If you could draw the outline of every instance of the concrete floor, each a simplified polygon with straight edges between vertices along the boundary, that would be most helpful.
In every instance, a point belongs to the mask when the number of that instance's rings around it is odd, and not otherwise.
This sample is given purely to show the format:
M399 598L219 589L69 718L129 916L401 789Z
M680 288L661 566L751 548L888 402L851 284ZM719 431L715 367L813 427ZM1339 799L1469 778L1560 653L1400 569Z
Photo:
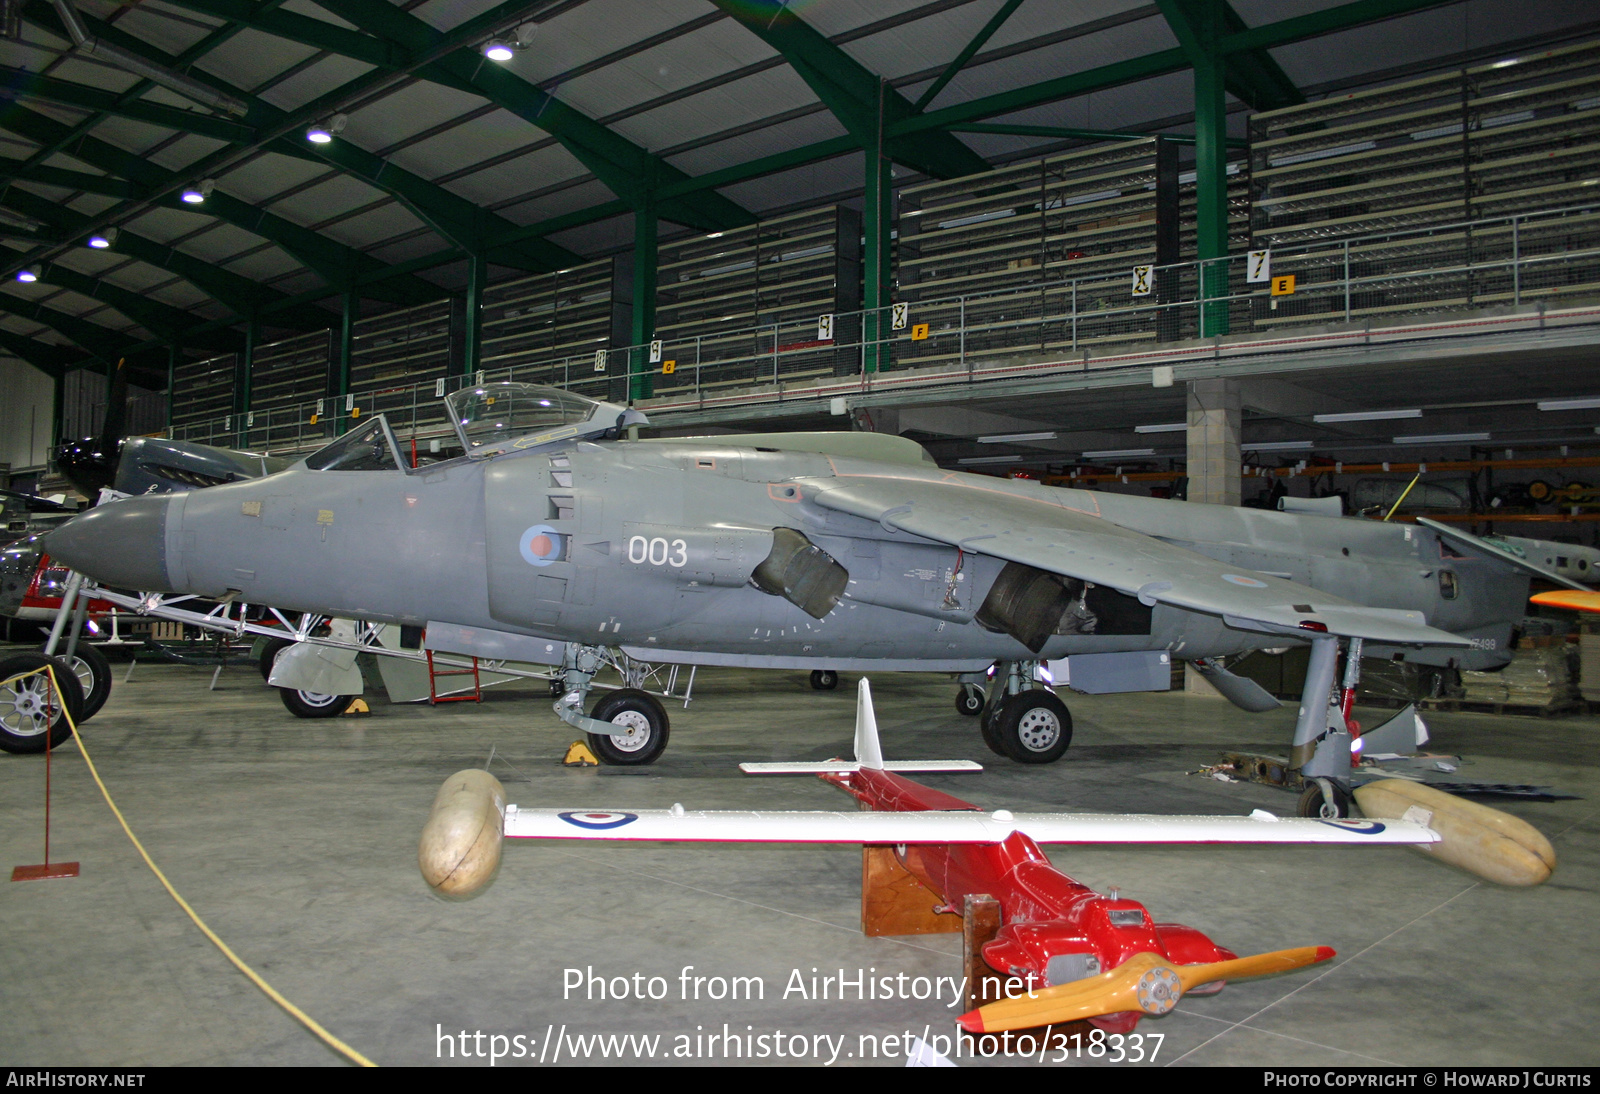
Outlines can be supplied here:
M416 838L440 782L490 756L513 802L584 807L839 808L849 800L813 778L746 779L737 761L827 758L850 748L854 675L835 693L812 693L802 673L702 672L691 708L672 707L672 746L652 768L568 770L555 763L574 734L555 721L541 692L496 690L483 705L391 706L376 700L371 717L296 721L250 667L230 668L211 692L209 669L142 663L86 728L90 751L131 825L178 889L247 963L336 1035L382 1064L460 1063L461 1032L524 1038L536 1057L549 1032L573 1034L661 1034L661 1056L712 1032L844 1037L836 1064L861 1064L861 1034L950 1033L954 1011L938 1002L783 998L793 973L956 976L960 936L868 940L858 932L859 853L849 847L512 844L494 888L466 904L434 899L416 873ZM1429 718L1437 749L1466 755L1463 773L1483 781L1550 784L1583 800L1507 805L1550 835L1562 860L1551 883L1530 891L1498 889L1401 849L1057 849L1056 865L1100 890L1116 885L1162 920L1190 923L1241 954L1319 942L1340 951L1331 965L1185 1000L1172 1015L1140 1025L1157 1064L1596 1065L1600 983L1593 940L1600 866L1598 718L1542 719L1436 714ZM137 857L69 745L55 759L52 858L82 862L80 879L1 884L0 1065L340 1064L341 1060L259 993L192 926ZM988 807L1167 812L1293 811L1288 793L1185 775L1229 746L1281 751L1293 714L1247 715L1219 701L1173 694L1068 698L1078 725L1072 751L1053 767L1025 767L989 756L941 678L885 675L874 681L886 754L900 758L979 758L989 771L925 780ZM44 758L0 755L0 866L40 862ZM567 968L610 976L662 976L670 992L662 1002L562 999ZM764 1001L681 1000L684 967L694 976L762 977Z

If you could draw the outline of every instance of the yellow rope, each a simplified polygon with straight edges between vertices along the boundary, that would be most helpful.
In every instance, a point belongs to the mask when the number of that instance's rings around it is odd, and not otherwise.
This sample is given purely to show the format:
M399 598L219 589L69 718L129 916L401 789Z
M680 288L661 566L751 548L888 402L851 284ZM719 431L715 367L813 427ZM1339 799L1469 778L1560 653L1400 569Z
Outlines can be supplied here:
M84 745L74 720L63 704L63 713L89 770L110 809L144 861L166 890L200 930L222 953L229 961L269 998L328 1045L361 1067L377 1067L375 1063L333 1035L266 982L220 939L176 890L151 858L131 829L110 795ZM47 666L0 682L0 688L41 672L48 672L53 687L60 693L53 667Z

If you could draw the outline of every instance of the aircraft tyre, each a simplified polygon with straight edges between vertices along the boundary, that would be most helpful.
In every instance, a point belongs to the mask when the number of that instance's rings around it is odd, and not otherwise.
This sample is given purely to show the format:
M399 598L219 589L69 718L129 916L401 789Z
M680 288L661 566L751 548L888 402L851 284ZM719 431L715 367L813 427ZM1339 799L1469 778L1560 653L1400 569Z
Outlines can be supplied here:
M112 670L109 661L101 651L81 639L73 657L72 666L83 694L83 707L81 715L74 714L78 721L87 721L101 709L108 698L113 684ZM64 652L57 659L65 660Z
M286 638L269 638L265 642L259 661L259 670L264 681L268 681L277 656L284 649L294 644L294 640Z
M978 716L982 713L986 704L986 698L982 689L972 685L965 685L959 689L955 702L956 710L961 714L967 716Z
M83 706L83 691L77 677L62 660L49 658L40 653L24 652L0 659L0 682L54 664L60 695L55 705L49 702L50 689L47 676L38 675L0 685L0 751L15 753L36 753L61 744L72 735L67 714L75 721L80 719Z
M588 743L601 762L612 765L642 765L653 763L664 751L668 743L670 724L665 708L653 695L637 689L620 689L604 696L594 705L590 716L597 720L617 724L622 732L616 735L588 734Z
M839 677L837 672L833 670L813 670L810 674L810 685L814 690L825 691L831 691L837 689L839 682Z
M1023 764L1041 764L1055 762L1065 753L1071 743L1073 728L1071 716L1065 704L1051 692L1034 688L1003 699L991 720L992 731L1009 758Z
M349 708L357 697L353 695L333 695L278 687L281 700L289 712L300 718L329 718L341 715Z
M998 756L1010 758L995 730L995 719L1005 696L998 696L988 700L979 715L980 732L987 747Z
M1352 815L1352 797L1349 790L1336 781L1320 779L1306 781L1304 790L1298 802L1297 815L1301 817L1326 820L1348 818ZM1325 782L1329 788L1333 805L1324 798L1322 786Z

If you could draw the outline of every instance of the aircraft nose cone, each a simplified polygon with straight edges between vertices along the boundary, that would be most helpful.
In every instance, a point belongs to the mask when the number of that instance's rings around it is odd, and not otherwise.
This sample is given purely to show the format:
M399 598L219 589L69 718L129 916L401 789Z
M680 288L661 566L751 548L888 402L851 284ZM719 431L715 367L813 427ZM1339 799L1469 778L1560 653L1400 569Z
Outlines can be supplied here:
M141 591L172 591L166 564L166 529L172 497L139 497L104 503L66 522L43 539L45 551L61 563L105 585Z

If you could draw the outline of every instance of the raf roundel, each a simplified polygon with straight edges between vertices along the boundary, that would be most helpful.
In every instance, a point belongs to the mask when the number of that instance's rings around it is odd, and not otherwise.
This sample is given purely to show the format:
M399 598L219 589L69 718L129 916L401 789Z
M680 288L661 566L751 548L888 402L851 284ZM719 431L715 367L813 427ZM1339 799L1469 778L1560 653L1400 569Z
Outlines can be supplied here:
M606 830L621 827L637 819L637 814L625 812L587 811L565 811L558 814L561 819L572 825L589 830Z
M1236 585L1252 588L1266 588L1268 584L1258 579L1229 573L1221 575L1224 580Z
M541 524L530 527L521 534L519 541L519 548L522 558L531 565L543 567L560 558L560 535L550 526Z

